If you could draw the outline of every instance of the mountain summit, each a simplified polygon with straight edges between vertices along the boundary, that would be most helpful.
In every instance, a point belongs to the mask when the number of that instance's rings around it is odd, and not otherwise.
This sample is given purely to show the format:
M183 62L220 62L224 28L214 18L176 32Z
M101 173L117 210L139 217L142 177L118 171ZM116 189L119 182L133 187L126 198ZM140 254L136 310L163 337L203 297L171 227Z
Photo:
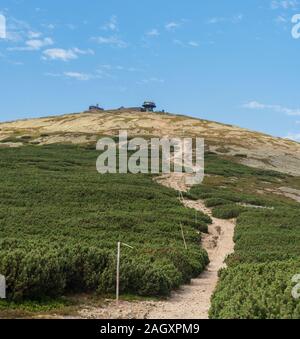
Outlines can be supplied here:
M300 175L300 144L296 142L279 138L237 127L181 115L166 113L158 113L140 112L135 109L108 110L99 112L93 111L56 116L10 122L0 124L0 147L17 147L28 144L43 145L58 143L87 144L94 144L99 137L104 135L111 136L118 135L120 130L128 130L129 136L139 136L150 137L154 136L183 137L201 137L205 139L207 150L223 155L234 156L238 162L257 168L274 170L294 175Z

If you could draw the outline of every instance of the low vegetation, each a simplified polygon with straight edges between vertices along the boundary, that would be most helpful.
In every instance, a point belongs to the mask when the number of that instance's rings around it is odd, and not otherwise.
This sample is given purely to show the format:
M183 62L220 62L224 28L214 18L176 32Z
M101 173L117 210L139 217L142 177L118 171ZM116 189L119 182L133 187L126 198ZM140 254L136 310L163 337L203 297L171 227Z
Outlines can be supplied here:
M200 213L196 224L193 211L183 207L178 200L177 193L154 182L151 175L101 175L96 172L95 164L98 153L88 147L54 145L41 147L27 146L14 150L5 148L0 150L0 273L6 276L8 297L12 301L28 300L62 296L67 292L83 292L96 291L101 294L114 292L115 286L116 264L115 259L117 242L121 241L131 245L134 249L122 248L121 273L121 292L144 296L164 296L169 294L171 290L199 275L208 263L207 253L200 248L200 231L206 232L210 218ZM183 225L189 251L184 248L180 224Z
M300 301L292 298L292 290L295 285L292 281L293 276L300 273L300 215L299 204L289 199L271 194L262 193L264 188L274 188L287 185L299 185L299 179L274 172L252 169L234 162L228 159L221 160L212 154L207 157L207 173L220 175L221 178L208 177L203 185L192 188L188 195L192 199L204 199L207 206L213 208L213 216L220 218L237 218L237 225L235 233L235 252L227 260L228 268L223 270L220 274L220 281L213 297L210 318L223 319L242 318L251 319L300 318Z
M200 232L206 232L210 218L200 213L196 224L194 211L184 208L180 203L176 192L158 185L150 175L99 175L94 168L98 153L91 147L53 145L44 147L27 146L17 149L0 148L0 273L7 277L9 303L1 302L0 310L20 310L19 301L23 301L23 309L31 311L36 305L32 300L58 297L56 304L47 301L36 307L47 310L57 306L64 308L66 303L59 298L67 293L88 292L97 292L101 295L114 292L116 268L116 242L121 241L133 246L132 250L126 247L122 248L121 272L121 292L141 296L167 296L170 291L200 274L208 263L207 253L200 248ZM206 176L204 184L192 188L185 196L192 200L203 199L207 207L213 208L213 216L220 218L238 218L235 234L235 253L227 259L228 268L221 271L219 284L212 299L210 318L237 318L300 318L300 301L292 298L293 276L300 273L300 213L298 203L271 192L281 187L291 187L300 188L300 179L272 171L254 169L237 163L238 159L224 152L222 157L211 153L206 154ZM188 248L188 252L184 249L180 225L184 227Z

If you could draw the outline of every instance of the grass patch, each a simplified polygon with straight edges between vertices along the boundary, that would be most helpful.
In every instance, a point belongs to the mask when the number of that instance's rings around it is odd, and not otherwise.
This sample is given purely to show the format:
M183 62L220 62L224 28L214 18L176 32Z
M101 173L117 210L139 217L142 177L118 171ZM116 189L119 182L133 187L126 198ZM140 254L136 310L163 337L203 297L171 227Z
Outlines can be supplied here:
M99 153L94 150L72 145L53 145L41 147L27 146L18 150L0 149L0 165L1 169L0 190L0 272L7 277L8 296L11 301L30 300L38 298L56 298L64 295L66 291L76 293L96 291L100 294L112 293L115 288L115 257L117 240L133 245L133 250L123 248L122 253L121 278L121 293L142 296L162 296L169 295L170 291L200 274L208 262L207 253L199 247L200 237L198 230L207 231L207 223L211 219L203 214L198 215L199 223L195 224L194 211L187 209L181 205L177 198L177 192L161 186L153 181L153 177L149 175L101 175L96 172L95 165ZM189 250L185 252L179 223L183 224Z
M257 191L266 188L276 189L283 186L299 188L300 179L279 173L249 168L245 166L237 164L229 159L218 159L213 155L208 155L208 166L207 173L218 175L218 180L207 179L204 185L194 187L187 195L193 199L204 199L207 206L213 207L213 216L224 219L231 218L237 218L237 224L235 232L235 252L227 260L228 268L223 270L220 275L220 281L212 299L212 305L209 317L219 319L300 319L300 302L292 297L291 290L296 285L292 281L293 276L300 273L300 213L299 204L287 198L271 194L258 194ZM246 207L248 205L267 207L266 209ZM230 178L238 179L231 182ZM224 177L221 182L220 177ZM240 205L245 203L245 207Z

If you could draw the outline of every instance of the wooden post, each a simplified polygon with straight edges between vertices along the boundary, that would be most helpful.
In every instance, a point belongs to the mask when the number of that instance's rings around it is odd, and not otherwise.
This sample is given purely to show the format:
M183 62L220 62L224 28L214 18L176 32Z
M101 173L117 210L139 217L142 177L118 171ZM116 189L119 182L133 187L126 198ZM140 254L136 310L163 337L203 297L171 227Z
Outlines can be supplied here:
M118 242L117 247L117 264L116 281L116 299L117 305L119 304L119 300L120 286L120 264L121 246L121 242Z
M182 204L184 204L184 199L183 195L181 191L178 191L179 195L179 199Z
M183 226L184 225L180 224L181 228L182 236L184 244L186 250L188 250L188 249L185 238L184 233Z
M117 305L119 305L120 287L120 267L121 249L121 245L123 245L131 249L133 249L133 247L129 245L124 243L118 242L117 247L117 261L116 278L116 301Z

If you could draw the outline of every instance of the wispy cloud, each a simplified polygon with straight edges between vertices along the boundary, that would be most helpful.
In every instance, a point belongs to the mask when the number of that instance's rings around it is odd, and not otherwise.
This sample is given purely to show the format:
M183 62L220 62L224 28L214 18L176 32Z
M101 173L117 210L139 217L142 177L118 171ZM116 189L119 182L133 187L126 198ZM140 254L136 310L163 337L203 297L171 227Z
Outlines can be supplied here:
M292 116L296 116L300 115L300 108L294 109L286 107L280 105L264 104L257 101L252 101L245 103L242 107L253 110L268 110L272 111L286 114Z
M150 31L146 32L146 35L152 37L156 37L160 35L160 33L158 29L151 29Z
M241 22L244 19L244 15L242 14L238 14L231 17L213 17L208 20L208 24L212 24L227 23L237 24Z
M30 38L29 33L29 32L33 32L30 26L27 22L13 18L14 17L7 17L6 24L6 40L10 42L20 42L25 40L26 39Z
M285 139L289 139L295 141L300 142L300 133L289 133L288 136L285 137Z
M64 61L66 62L71 60L76 59L81 55L86 55L88 54L93 55L94 51L90 49L86 50L82 50L78 48L66 49L56 48L52 48L54 49L48 49L44 51L43 50L43 54L42 58L45 60L59 60Z
M24 21L16 19L12 17L7 17L7 33L6 40L11 44L16 44L12 47L7 48L7 50L12 51L37 51L45 47L53 45L55 43L51 37L43 37L43 33L35 29L28 23ZM22 43L24 46L16 46L16 45Z
M299 5L299 2L296 0L274 0L272 1L271 2L271 9L275 10L278 9L288 10L291 9L297 9Z
M64 74L66 77L81 81L87 81L91 79L92 77L92 75L84 73L78 72L64 72Z
M117 16L113 15L114 16L111 16L110 20L102 26L102 29L108 31L117 31L119 30L118 25L118 23Z
M189 41L188 44L189 46L194 47L199 47L199 43L195 41Z
M141 72L142 70L138 68L134 67L128 67L120 65L103 64L98 67L98 70L105 71L119 71L136 72Z
M42 33L40 32L29 31L28 34L28 38L31 39L37 39L41 37L42 35Z
M166 24L165 25L165 29L168 31L174 31L182 25L182 22L177 22L174 21L170 22Z
M179 46L184 47L185 45L182 41L178 39L174 39L173 42L174 44Z
M147 85L155 83L158 84L164 84L165 82L165 80L160 78L155 77L151 77L151 78L144 79L136 83L139 85Z
M42 26L49 30L54 30L56 27L56 25L52 23L48 23L50 24L43 24Z
M91 40L101 45L109 45L113 47L124 48L128 47L128 44L117 36L113 36L107 37L100 36L96 37L92 37Z
M76 54L81 55L93 55L96 53L91 49L84 50L77 48L73 48L73 50Z
M28 40L25 42L25 46L15 47L8 48L9 51L37 51L44 47L46 47L54 44L54 41L51 39L53 38L45 37L47 38L39 39L34 39Z
M187 42L183 42L183 41L178 39L174 39L173 42L176 45L183 47L192 47L196 48L200 46L199 42L195 41L192 40Z
M89 81L89 80L101 78L102 77L98 74L91 74L82 72L72 71L66 71L62 73L50 73L52 72L45 73L45 77L46 76L57 78L60 78L71 79L79 81Z
M279 15L275 18L275 22L279 24L284 24L288 22L289 21L287 17L283 15Z

